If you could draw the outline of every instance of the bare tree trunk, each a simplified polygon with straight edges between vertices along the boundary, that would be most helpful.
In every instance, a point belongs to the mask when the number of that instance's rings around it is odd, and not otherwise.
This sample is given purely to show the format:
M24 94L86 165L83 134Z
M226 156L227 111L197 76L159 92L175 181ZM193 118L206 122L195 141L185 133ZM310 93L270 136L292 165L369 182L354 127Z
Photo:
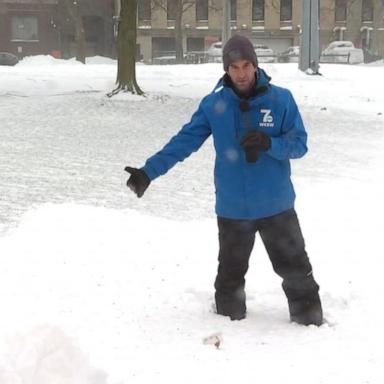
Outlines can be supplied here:
M183 8L183 0L178 0L176 1L175 28L175 47L176 59L176 63L181 63L184 61L183 42L182 28Z
M121 0L121 7L118 25L117 48L118 64L117 81L116 79L117 88L107 95L110 97L122 91L140 95L145 94L138 85L136 79L136 39L137 17L137 0Z
M75 31L76 53L76 60L77 60L85 64L86 54L86 44L84 27L79 5L76 1L72 0L66 0L65 2L68 12L74 21Z
M76 30L75 34L75 38L77 45L76 56L76 60L77 60L85 64L86 60L86 44L84 27L82 17L78 5L76 5L75 8L76 15L75 22L75 28Z

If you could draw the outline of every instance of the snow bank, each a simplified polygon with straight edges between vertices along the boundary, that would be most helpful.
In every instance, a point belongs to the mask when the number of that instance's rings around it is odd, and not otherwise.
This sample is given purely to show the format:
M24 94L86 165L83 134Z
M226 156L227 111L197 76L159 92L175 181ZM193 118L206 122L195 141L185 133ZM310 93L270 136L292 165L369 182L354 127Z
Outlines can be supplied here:
M115 59L110 58L101 56L94 56L92 57L87 57L86 60L86 64L89 65L112 65L117 66L117 60Z
M22 59L15 67L16 68L24 67L45 66L45 67L50 66L80 66L84 64L74 59L67 60L54 58L53 56L49 55L36 55L34 56L27 56Z
M24 334L18 334L8 338L6 342L1 345L4 353L0 358L0 382L4 384L106 384L106 376L104 372L95 369L90 366L89 362L84 354L66 334L59 328L48 325L37 327Z
M65 59L57 59L50 55L36 55L34 56L25 56L17 65L17 67L34 66L55 66L59 65L66 66L80 66L85 65L75 59L77 58ZM111 58L100 56L95 56L91 57L86 57L86 65L117 65L117 61Z

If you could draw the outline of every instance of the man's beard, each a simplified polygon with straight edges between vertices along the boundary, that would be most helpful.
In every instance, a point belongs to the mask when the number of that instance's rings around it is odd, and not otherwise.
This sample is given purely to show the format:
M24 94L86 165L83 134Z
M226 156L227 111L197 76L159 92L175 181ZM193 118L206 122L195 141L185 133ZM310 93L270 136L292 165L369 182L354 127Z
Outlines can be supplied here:
M242 98L249 98L253 92L256 82L256 76L255 79L250 83L248 87L244 88L240 88L233 82L232 81L233 87L237 95Z

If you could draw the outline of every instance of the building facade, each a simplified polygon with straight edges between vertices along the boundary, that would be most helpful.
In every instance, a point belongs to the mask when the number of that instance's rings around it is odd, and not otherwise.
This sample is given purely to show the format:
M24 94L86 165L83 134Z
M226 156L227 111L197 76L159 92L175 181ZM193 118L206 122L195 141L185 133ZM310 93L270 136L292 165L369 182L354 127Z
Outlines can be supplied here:
M278 53L291 46L300 44L301 23L303 0L231 0L231 33L240 33L246 35L256 44L263 44L268 46ZM350 40L357 46L370 51L382 57L384 56L384 0L320 0L320 45L322 50L331 42L335 40ZM138 41L142 58L148 62L159 56L166 55L175 50L174 40L175 28L175 15L172 11L174 0L155 1L151 0L140 0L138 15ZM186 10L184 11L182 21L183 46L185 52L194 51L205 51L212 43L221 40L222 22L223 13L222 8L223 0L198 0L192 1L184 0ZM163 6L155 5L160 2Z
M50 54L66 58L75 56L75 36L73 22L63 0L0 0L0 50L13 53L20 57L37 54ZM245 34L256 44L265 44L278 53L291 46L300 44L301 22L303 0L231 0L231 32ZM357 46L382 57L384 56L384 0L320 0L320 45L322 50L333 40L350 40ZM168 55L175 51L175 0L138 0L138 56L149 63L156 57ZM205 51L215 42L221 40L223 12L223 0L182 0L184 4L181 29L184 52ZM115 53L114 37L116 30L116 15L118 14L119 0L76 0L80 7L87 43L87 56L100 55L114 57Z
M68 7L66 1L60 0L0 0L0 51L10 52L21 58L29 55L50 54L56 57L68 58L75 56L76 46L73 14ZM115 53L113 28L115 23L113 18L115 11L114 0L78 0L79 9L85 33L87 56L100 55L113 57Z
M231 0L231 32L244 34L256 44L265 44L278 53L291 46L300 44L301 23L303 0ZM382 57L384 56L384 0L320 0L320 45L322 50L331 42L335 40L351 40L356 46L370 51ZM143 60L149 62L155 57L169 54L174 51L175 15L171 12L173 0L160 1L163 6L156 6L157 1L145 0L140 0L138 15L138 42ZM221 40L222 21L223 13L222 8L223 0L197 0L192 2L184 0L185 6L182 21L183 44L185 52L207 50L212 43Z
M299 29L301 13L302 0L294 1L273 1L238 0L231 2L231 33L242 33L258 44L265 44L279 52L291 46L299 44ZM196 0L183 14L183 39L185 51L204 51L213 43L221 39L223 13L222 8L223 0ZM173 40L174 32L174 22L171 12L167 12L161 7L153 7L153 1L144 0L139 3L138 28L138 42L144 61L149 60L166 52L174 50ZM173 0L163 2L168 8L172 7ZM152 7L148 4L152 2Z
M52 24L57 7L57 0L48 0L44 1L28 0L0 0L0 51L10 52L20 57L37 54L46 53L54 53L58 49L57 44L57 34Z

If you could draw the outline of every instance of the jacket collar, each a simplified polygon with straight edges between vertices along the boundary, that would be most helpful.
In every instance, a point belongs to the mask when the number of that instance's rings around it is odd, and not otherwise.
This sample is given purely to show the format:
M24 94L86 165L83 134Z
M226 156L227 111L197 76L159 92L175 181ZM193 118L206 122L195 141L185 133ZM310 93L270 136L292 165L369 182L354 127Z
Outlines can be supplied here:
M214 92L218 92L220 89L225 88L229 90L233 93L233 96L239 99L250 99L258 96L259 95L265 93L269 89L271 77L267 75L264 69L258 68L254 75L258 78L257 79L254 86L251 90L249 94L245 97L237 92L227 72L218 82L214 89Z

